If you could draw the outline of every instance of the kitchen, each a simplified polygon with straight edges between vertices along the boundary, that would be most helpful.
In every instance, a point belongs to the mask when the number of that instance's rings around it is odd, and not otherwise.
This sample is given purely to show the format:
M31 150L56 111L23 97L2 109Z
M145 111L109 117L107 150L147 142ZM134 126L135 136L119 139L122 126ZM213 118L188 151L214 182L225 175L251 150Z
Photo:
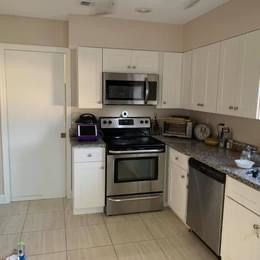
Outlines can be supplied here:
M252 146L260 147L259 130L259 57L259 1L216 1L221 5L208 8L202 0L185 18L163 16L158 21L153 16L156 6L150 14L138 14L128 17L126 13L123 17L87 16L85 11L71 11L68 19L50 20L58 9L52 8L44 15L44 9L32 5L31 16L29 5L6 8L0 17L1 67L1 101L2 173L0 177L0 201L7 204L0 205L1 219L0 248L4 257L10 254L20 239L26 243L25 251L29 259L40 259L45 256L49 259L110 259L124 259L132 257L140 259L215 259L216 254L225 259L259 259L259 179L236 166L234 160L239 159L242 151L235 151L206 145L195 140L160 136L150 136L149 130L153 130L155 114L163 129L163 122L172 115L189 117L196 122L209 125L213 136L217 136L216 127L220 122L232 129L233 139ZM144 186L143 194L158 196L161 192L159 207L168 205L169 209L147 213L111 216L103 215L106 199L109 148L134 150L136 143L119 146L111 141L119 133L128 136L123 141L138 137L141 133L142 137L150 143L145 143L145 149L162 149L165 165L158 167L159 159L145 160L140 165L134 159L131 165L124 160L117 162L117 180L124 176L126 167L150 169L148 178L157 179L160 174L155 169L163 169L165 183L152 192ZM156 104L132 105L113 105L105 104L102 73L153 74L159 75ZM189 195L192 176L198 175L198 165L190 162L191 157L212 169L224 177L225 183L215 195L220 202L218 214L225 213L217 227L207 219L207 210L213 207L203 207L213 199L201 192L210 192L203 189L194 191L209 200L196 201L200 197ZM76 144L71 151L70 129L84 112L94 114L105 138L95 143ZM210 227L210 235L200 231L188 215L193 206L192 199L201 206L195 216L203 217L198 228ZM108 195L118 203L122 198L117 195ZM216 250L212 244L212 239L218 242ZM114 128L106 127L110 120ZM203 179L210 185L212 179ZM212 200L217 209L217 200ZM132 206L123 207L130 211ZM23 81L23 90L19 87ZM155 187L159 183L153 180ZM159 143L149 141L156 139ZM36 81L38 88L34 90ZM188 225L192 231L188 233Z

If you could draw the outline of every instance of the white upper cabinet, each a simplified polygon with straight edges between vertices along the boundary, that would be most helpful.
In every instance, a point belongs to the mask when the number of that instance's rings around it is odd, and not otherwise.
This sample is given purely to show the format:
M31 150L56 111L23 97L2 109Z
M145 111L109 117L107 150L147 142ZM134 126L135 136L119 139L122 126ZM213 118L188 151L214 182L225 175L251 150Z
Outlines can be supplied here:
M160 91L160 95L159 108L180 108L180 96L182 80L182 58L183 54L179 53L162 53L161 60L161 72Z
M132 71L132 51L130 50L110 49L103 49L103 71L106 72L115 72L128 73Z
M146 51L133 51L132 58L132 64L133 72L142 73L151 73L158 74L159 72L159 54L158 52Z
M159 74L159 52L145 51L124 50L120 49L103 49L103 71L106 72L132 73L152 73Z
M181 101L180 99L181 104L181 108L187 109L191 109L191 85L192 67L192 51L190 51L183 54L182 67L182 76L181 95Z
M260 31L256 31L243 36L244 40L244 46L245 50L244 53L243 74L241 87L239 95L237 95L236 105L239 116L256 119L259 119L259 92L260 82L259 84L260 76Z
M244 37L237 37L229 40L224 41L221 45L221 56L220 75L219 92L218 103L218 107L217 112L228 115L235 115L236 100L236 96L238 96L241 88L242 80L243 65L244 47Z
M257 31L222 42L221 59L220 88L219 94L218 111L220 113L256 119L259 119L259 90L260 68L260 31Z
M218 92L219 72L220 43L216 43L211 45L194 50L192 55L192 99L191 103L192 109L207 112L217 112L217 96Z
M98 109L102 108L102 48L96 48L78 47L77 58L78 62L77 66L78 94L78 108L85 108Z

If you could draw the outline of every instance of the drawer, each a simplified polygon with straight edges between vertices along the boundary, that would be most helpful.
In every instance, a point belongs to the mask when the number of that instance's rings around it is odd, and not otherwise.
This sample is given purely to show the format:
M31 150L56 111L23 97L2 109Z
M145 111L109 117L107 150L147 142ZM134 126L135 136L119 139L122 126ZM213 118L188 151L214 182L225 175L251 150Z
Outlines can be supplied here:
M230 177L227 177L226 188L226 196L236 201L245 207L259 215L260 215L260 192Z
M78 147L73 149L73 163L94 162L101 162L105 161L105 149L103 148L78 148Z
M185 170L188 171L188 167L189 167L188 165L189 157L184 154L181 153L171 148L169 150L169 157L172 162Z

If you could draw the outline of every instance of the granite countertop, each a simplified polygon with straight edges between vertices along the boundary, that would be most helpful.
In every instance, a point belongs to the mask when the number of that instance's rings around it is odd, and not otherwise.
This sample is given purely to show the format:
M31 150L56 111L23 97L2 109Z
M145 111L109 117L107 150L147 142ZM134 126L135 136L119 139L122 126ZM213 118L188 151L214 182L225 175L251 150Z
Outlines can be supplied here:
M260 191L260 175L258 178L254 178L246 174L247 170L241 169L236 166L234 160L240 158L240 153L228 150L214 146L210 146L196 140L184 139L176 138L172 137L154 136L156 138L177 151L195 159L219 171L224 173L253 188Z
M105 149L106 145L102 138L100 138L96 141L88 141L90 142L84 141L78 141L77 138L73 137L70 138L71 145L74 149L74 147L80 148L89 147L104 147Z

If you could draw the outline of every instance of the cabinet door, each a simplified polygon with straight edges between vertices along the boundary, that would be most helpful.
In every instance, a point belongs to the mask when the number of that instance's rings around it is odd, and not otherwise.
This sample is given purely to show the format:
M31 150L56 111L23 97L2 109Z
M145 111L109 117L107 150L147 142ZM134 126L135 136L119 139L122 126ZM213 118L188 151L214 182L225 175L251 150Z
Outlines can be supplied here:
M190 51L183 54L182 69L182 77L181 96L181 108L188 109L192 108L191 107L191 86L192 68L192 51Z
M162 57L161 80L161 103L160 107L163 108L180 108L180 95L181 87L182 65L182 54L178 53L163 53Z
M220 47L220 43L209 45L209 46L197 49L193 51L192 64L192 109L207 112L216 112L217 108L218 78L219 80L219 67Z
M187 207L187 172L178 166L170 159L169 162L169 166L168 173L169 171L168 194L168 202L169 206L184 223L186 223Z
M132 62L132 66L133 72L140 73L151 73L158 74L159 72L159 54L158 52L146 51L133 51Z
M243 75L242 79L243 79L242 85L238 96L235 102L235 110L237 115L248 118L259 119L259 91L260 69L260 31L257 31L241 36L245 38L245 51L243 67Z
M104 162L90 162L88 163L74 163L73 168L73 207L77 209L77 210L104 207L105 201L105 177Z
M236 202L226 196L224 210L223 228L222 233L222 249L221 254L223 260L243 260L247 259L254 260L260 260L260 241L257 237L256 231L253 228L255 224L260 224L260 217L256 215Z
M78 50L78 108L88 108L97 109L102 108L102 48L91 48L79 47Z
M106 72L113 72L126 73L133 72L132 65L132 59L133 51L131 50L111 49L103 49L103 71Z
M243 62L244 54L244 37L237 37L232 39L225 41L221 43L221 49L220 72L219 94L218 99L218 105L217 112L228 115L235 115L236 113L234 109L236 101L241 89L242 85Z

